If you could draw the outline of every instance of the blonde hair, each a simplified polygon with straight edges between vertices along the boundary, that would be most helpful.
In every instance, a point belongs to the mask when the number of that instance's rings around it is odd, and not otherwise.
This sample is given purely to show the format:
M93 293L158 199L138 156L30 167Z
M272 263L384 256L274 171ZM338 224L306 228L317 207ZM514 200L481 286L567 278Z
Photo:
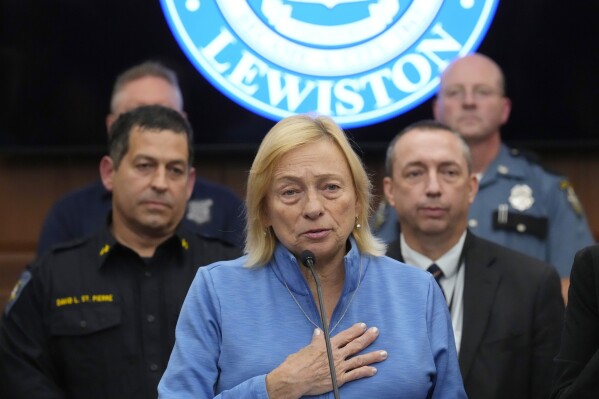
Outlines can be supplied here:
M337 146L344 155L352 175L359 211L356 223L362 226L352 231L360 252L376 256L383 256L387 247L374 236L369 229L368 218L371 208L370 204L372 186L361 160L352 148L350 143L342 130L331 118L323 116L295 115L286 118L277 123L264 138L254 160L248 177L246 201L246 237L245 252L248 256L247 267L258 267L264 265L272 258L277 239L267 226L267 210L266 197L272 182L274 172L281 157L300 146L317 142L324 139L329 140Z

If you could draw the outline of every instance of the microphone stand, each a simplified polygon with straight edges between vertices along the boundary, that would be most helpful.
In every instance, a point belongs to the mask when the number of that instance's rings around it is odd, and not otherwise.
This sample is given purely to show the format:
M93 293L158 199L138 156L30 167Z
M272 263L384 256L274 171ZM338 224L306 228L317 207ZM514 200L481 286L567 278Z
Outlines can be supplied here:
M338 386L330 339L328 322L327 321L327 315L325 309L320 281L313 267L315 260L314 255L308 251L304 251L301 256L303 264L308 267L316 282L317 294L320 310L320 316L325 338L325 341L333 389L334 397L336 399L340 399Z

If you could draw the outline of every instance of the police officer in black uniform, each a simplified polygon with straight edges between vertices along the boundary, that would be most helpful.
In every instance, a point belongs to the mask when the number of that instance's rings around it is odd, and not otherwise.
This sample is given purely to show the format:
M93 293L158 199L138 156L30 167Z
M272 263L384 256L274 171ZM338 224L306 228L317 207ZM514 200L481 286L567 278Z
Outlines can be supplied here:
M109 141L110 155L101 159L100 168L103 183L112 194L112 212L105 228L90 237L56 247L25 271L17 284L5 309L0 330L0 397L9 399L66 398L157 398L156 387L166 367L174 342L176 322L187 291L199 266L238 256L238 249L214 239L208 239L186 231L181 222L196 177L192 164L192 131L187 121L178 112L159 106L144 106L122 115L113 126Z

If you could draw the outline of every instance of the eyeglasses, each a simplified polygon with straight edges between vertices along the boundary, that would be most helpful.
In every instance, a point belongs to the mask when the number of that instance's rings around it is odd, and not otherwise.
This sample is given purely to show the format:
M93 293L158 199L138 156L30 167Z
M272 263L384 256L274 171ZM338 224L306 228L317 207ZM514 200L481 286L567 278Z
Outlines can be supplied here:
M504 96L501 92L494 88L489 86L474 86L470 92L471 95L474 100L483 100L488 99L492 97L499 96ZM447 99L453 99L462 101L465 99L468 92L465 87L461 86L455 86L453 87L446 88L441 91L442 96Z

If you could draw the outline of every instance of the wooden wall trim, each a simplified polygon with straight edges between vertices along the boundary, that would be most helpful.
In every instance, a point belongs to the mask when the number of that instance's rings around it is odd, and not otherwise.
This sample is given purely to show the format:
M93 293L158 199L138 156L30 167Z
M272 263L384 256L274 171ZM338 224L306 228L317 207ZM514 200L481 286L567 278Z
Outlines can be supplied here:
M46 214L54 202L67 192L98 178L98 167L100 156L56 157L0 156L0 185L3 189L0 198L0 203L2 226L0 230L0 307L4 303L21 270L33 257L40 228ZM599 200L599 155L590 151L582 152L570 151L566 152L547 152L540 155L546 165L569 177L586 211L589 222L596 238L599 238L599 207L595 206ZM198 175L229 187L241 197L245 196L245 185L253 154L241 155L229 156L224 163L222 156L202 156L195 164ZM384 166L383 154L366 154L365 163L373 181L375 197L380 199L382 195L382 181Z

